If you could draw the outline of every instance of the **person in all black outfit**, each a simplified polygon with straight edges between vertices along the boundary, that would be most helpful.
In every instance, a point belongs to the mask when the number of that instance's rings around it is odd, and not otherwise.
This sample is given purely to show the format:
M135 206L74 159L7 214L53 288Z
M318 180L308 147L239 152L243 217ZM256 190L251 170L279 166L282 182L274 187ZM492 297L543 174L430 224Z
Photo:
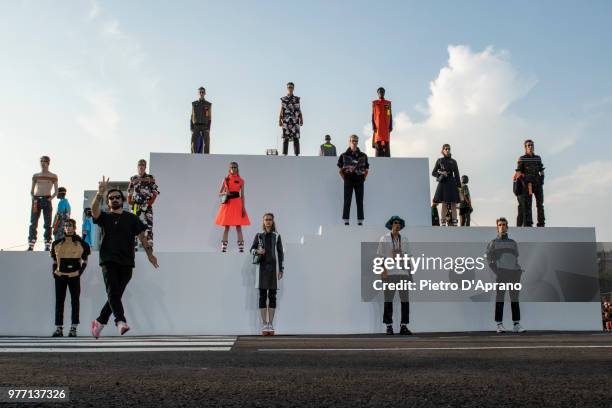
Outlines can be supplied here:
M459 190L461 186L461 179L459 173L457 162L451 156L451 148L449 144L443 144L442 149L443 157L439 158L436 162L431 176L436 177L438 184L433 200L435 204L442 203L440 219L442 225L447 224L446 219L443 215L447 213L448 206L450 206L451 214L450 226L457 226L457 220L456 207L460 200L459 194Z
M127 324L121 299L126 287L132 276L132 271L135 265L134 237L138 236L150 262L154 267L158 267L157 259L145 235L147 227L135 214L122 210L125 199L123 192L117 189L108 189L109 180L103 177L92 205L92 214L95 222L102 230L102 235L99 253L99 260L102 271L108 298L102 309L98 318L92 321L92 335L97 339L113 313L115 317L115 323L121 335L125 334L130 328ZM100 206L100 200L106 191L109 212L101 211Z
M344 201L342 218L343 218L345 225L349 225L350 214L350 210L353 192L354 190L356 200L358 225L362 225L364 218L363 197L364 199L364 183L369 171L368 156L358 148L358 136L353 134L349 139L349 147L345 152L340 155L337 165L340 168L339 173L344 182Z
M524 142L525 154L519 157L516 170L515 178L518 178L522 183L521 193L518 197L519 201L519 214L517 217L517 225L529 227L533 226L532 211L532 196L535 196L537 211L537 227L545 227L544 202L544 195L543 191L544 179L544 168L541 157L534 153L534 142L528 139Z
M273 213L265 213L263 219L263 231L256 234L250 252L254 257L254 261L260 265L257 269L256 286L259 291L259 305L262 321L262 335L266 336L270 335L274 335L273 321L276 307L276 297L278 286L278 280L283 278L284 270L284 253L280 234L276 230Z

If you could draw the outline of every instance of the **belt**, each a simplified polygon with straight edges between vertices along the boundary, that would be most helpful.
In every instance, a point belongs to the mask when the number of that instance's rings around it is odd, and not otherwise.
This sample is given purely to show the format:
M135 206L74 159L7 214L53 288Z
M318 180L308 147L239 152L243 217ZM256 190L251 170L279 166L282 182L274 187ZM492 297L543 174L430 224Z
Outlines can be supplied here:
M38 199L45 198L43 199L48 199L52 197L50 196L34 196L34 198Z
M58 276L63 277L67 277L72 278L70 277L75 277L79 276L79 272L78 271L72 272L61 272L55 271L54 273Z

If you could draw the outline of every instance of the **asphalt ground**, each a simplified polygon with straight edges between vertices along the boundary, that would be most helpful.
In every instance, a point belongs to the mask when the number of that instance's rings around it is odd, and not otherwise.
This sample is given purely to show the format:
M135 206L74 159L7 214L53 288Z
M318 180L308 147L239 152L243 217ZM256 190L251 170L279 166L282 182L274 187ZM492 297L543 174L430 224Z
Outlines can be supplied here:
M170 343L186 341L185 337L148 338L137 337L117 339L123 348L158 342L168 351L82 352L0 352L0 385L14 387L42 387L61 386L69 389L69 401L45 406L123 406L156 407L160 406L273 407L398 407L403 406L426 407L612 407L612 335L601 333L571 333L529 332L524 334L462 333L440 334L421 334L406 337L381 335L238 337L231 347L221 347L215 351L171 351ZM16 339L24 344L47 343L50 339ZM85 348L93 339L79 338ZM53 344L69 344L64 338ZM8 406L27 406L20 402ZM13 339L2 338L8 345Z

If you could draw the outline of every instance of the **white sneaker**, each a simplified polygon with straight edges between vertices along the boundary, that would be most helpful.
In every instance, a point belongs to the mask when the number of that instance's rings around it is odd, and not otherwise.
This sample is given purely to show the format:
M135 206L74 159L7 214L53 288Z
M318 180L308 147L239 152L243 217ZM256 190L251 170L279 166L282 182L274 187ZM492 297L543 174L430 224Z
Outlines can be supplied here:
M273 329L273 325L274 324L270 323L268 325L268 335L270 336L274 336L275 334L274 327Z
M526 331L520 324L521 323L517 323L519 322L515 323L513 328L513 332L518 333L522 333Z
M498 323L497 325L496 332L499 333L504 333L508 330L503 326L503 323Z

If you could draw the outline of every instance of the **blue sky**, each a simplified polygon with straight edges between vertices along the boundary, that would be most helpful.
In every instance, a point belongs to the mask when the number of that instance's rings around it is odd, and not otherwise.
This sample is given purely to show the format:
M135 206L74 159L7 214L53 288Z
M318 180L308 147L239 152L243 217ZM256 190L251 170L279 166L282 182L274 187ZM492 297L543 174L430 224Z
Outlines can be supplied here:
M612 195L612 161L609 157L612 103L610 1L425 2L390 1L383 4L361 1L311 2L223 2L17 1L0 3L0 139L2 146L0 169L14 198L3 204L0 248L25 242L27 228L29 180L42 154L52 155L52 166L68 189L75 209L80 212L81 190L94 188L101 174L124 180L134 171L136 160L152 151L183 152L189 150L188 114L197 86L204 85L213 104L212 152L258 154L280 141L276 118L286 81L296 82L296 94L302 97L305 120L302 143L304 154L314 154L326 132L343 148L349 133L364 134L376 88L384 85L398 121L393 155L437 157L441 142L451 143L461 171L471 176L478 225L489 225L500 211L514 218L514 201L508 182L523 139L533 137L547 167L547 207L550 226L597 226L599 240L612 239L612 221L604 215Z

